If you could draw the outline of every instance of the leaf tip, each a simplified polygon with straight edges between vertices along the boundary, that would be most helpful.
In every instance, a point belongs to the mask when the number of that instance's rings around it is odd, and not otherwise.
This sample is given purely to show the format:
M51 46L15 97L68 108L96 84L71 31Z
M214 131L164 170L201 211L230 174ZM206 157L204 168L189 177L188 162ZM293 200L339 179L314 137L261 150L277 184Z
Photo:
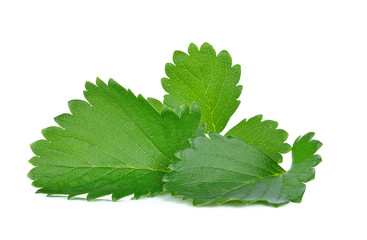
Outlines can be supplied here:
M108 86L115 85L116 85L120 86L121 85L117 83L113 78L109 78L108 82Z
M191 52L189 51L194 50L198 51L198 46L192 42L189 44L188 51Z
M201 46L200 48L201 52L203 49L210 49L214 50L213 46L209 43L208 42L204 42Z

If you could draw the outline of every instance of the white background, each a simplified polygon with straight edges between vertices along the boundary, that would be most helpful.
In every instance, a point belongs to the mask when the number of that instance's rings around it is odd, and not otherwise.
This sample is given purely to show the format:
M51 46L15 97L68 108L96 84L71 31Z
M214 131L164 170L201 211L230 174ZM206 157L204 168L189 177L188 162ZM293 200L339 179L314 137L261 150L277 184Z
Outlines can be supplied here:
M48 1L1 1L0 6L0 177L1 239L266 239L366 239L366 170L367 164L366 143L367 20L367 2L350 0L264 1L198 1ZM242 103L228 125L227 130L243 119L262 113L264 118L279 121L279 126L290 133L288 142L292 143L297 136L312 131L316 132L315 138L325 143L320 152L324 161L317 167L315 180L308 183L302 203L275 208L262 205L227 205L216 207L193 207L190 202L167 196L131 201L127 198L115 203L105 200L90 202L36 194L26 174L33 167L27 162L33 155L28 144L42 138L41 129L54 124L53 117L68 111L67 100L83 98L84 81L94 81L97 76L105 80L111 77L135 93L162 99L164 92L160 85L160 78L165 77L164 64L172 61L173 50L186 50L191 41L199 45L207 40L219 51L226 48L232 56L234 63L241 64L243 92L240 98ZM290 161L287 153L283 167L288 168Z

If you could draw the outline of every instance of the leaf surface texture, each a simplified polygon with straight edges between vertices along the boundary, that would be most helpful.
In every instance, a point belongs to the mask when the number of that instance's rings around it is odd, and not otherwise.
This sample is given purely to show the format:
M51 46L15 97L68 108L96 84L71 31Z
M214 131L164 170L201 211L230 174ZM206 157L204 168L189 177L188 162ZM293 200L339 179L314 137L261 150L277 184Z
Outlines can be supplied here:
M159 112L145 99L140 94L137 98L131 91L127 90L111 79L107 84L97 78L96 85L87 81L84 95L88 101L74 100L69 102L70 114L62 114L54 119L60 127L50 127L43 130L43 134L46 139L37 141L30 146L36 156L29 161L36 167L29 172L29 176L33 181L34 186L40 188L37 192L49 194L65 194L71 197L82 194L88 193L87 199L94 199L106 195L112 194L112 199L115 200L133 194L136 199L143 195L152 196L162 191L162 179L165 173L169 171L168 166L175 158L174 153L189 146L188 138L199 135L198 129L201 114L198 106L194 104L191 108L187 106L182 106L173 111L166 107L161 107Z
M165 69L167 77L162 79L162 85L164 89L168 94L164 96L164 103L170 107L174 108L182 104L190 105L194 102L198 104L201 110L202 116L201 122L206 124L206 131L222 132L230 118L239 106L240 102L238 99L242 90L242 85L237 85L241 74L241 69L239 65L232 66L232 59L228 52L224 50L217 55L213 47L209 43L205 43L199 48L194 44L190 44L187 54L181 51L175 51L173 58L173 63L167 63Z
M293 146L292 154L293 162L290 170L286 172L276 163L266 155L252 146L238 139L234 138L223 137L218 134L211 133L210 138L198 137L193 140L191 148L180 151L177 155L179 159L170 165L172 172L166 174L164 189L174 195L182 196L185 198L193 199L194 205L213 203L221 204L230 201L238 200L245 203L264 202L277 206L284 204L290 201L295 202L300 202L305 190L305 185L304 183L314 178L315 171L314 167L321 162L321 157L314 154L322 145L318 140L311 140L315 133L309 133L297 139Z
M255 147L267 155L275 161L279 163L282 162L283 159L281 154L289 152L291 150L291 146L287 143L283 143L288 139L288 133L281 129L277 129L278 123L272 120L268 120L262 121L262 115L258 115L247 120L245 119L228 131L225 135L228 136L232 136L236 137L249 144Z

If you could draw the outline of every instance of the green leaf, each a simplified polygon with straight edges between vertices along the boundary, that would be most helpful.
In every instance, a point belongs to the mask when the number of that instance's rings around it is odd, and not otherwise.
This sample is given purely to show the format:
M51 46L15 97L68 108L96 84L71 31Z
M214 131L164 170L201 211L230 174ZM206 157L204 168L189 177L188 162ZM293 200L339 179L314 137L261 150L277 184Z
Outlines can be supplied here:
M198 129L201 114L198 106L194 104L191 109L187 106L181 106L174 111L164 106L159 113L140 94L137 98L130 90L126 90L113 80L109 80L108 85L98 78L95 85L87 81L84 94L89 103L81 100L74 100L69 102L69 107L72 114L62 114L54 119L61 126L45 128L42 132L46 140L38 140L30 146L36 155L30 161L35 167L28 173L35 187L41 188L36 192L50 194L65 194L71 197L82 194L88 193L87 199L91 200L102 196L112 194L112 199L117 200L133 193L135 198L145 195L150 197L162 191L162 179L165 173L169 171L168 166L175 158L174 154L179 150L190 146L188 139L192 136L200 135Z
M170 169L174 172L167 173L163 181L167 181L164 187L168 191L176 195L182 195L186 198L190 198L194 199L194 204L208 203L217 200L221 200L221 196L223 196L230 192L243 186L267 177L277 176L285 172L282 168L266 155L252 146L236 138L223 137L217 133L209 133L210 139L205 137L198 137L193 140L191 148L178 152L177 156L180 160L170 165Z
M168 63L165 68L168 78L162 78L162 85L164 89L168 94L164 96L164 103L172 108L182 104L190 105L194 102L198 104L201 110L202 115L201 122L207 125L207 131L221 132L225 127L230 118L239 106L240 102L238 99L242 90L242 86L237 85L240 79L241 69L239 65L232 66L232 59L228 52L224 50L217 55L212 46L206 42L199 48L194 44L190 44L188 51L189 55L181 51L175 51L173 57L174 64Z
M163 104L158 100L157 99L148 97L147 100L159 113L163 107Z
M290 202L300 202L305 190L305 185L304 183L314 178L315 172L314 167L321 162L321 157L314 154L322 145L318 140L311 140L315 133L309 133L297 139L294 144L292 153L293 161L291 169L284 173L283 169L267 156L252 146L235 138L225 137L212 133L210 139L203 137L198 137L193 140L191 148L180 151L178 155L179 159L170 165L172 172L167 173L164 179L166 183L163 188L174 195L179 195L185 198L193 199L195 205L213 203L223 203L236 200L246 203L263 202L276 206Z
M281 129L277 129L278 123L274 121L268 120L262 121L262 115L258 115L247 120L245 119L228 131L225 135L228 136L232 136L236 137L249 144L255 147L267 155L275 161L279 163L283 160L281 153L287 153L291 150L291 146L287 143L284 143L288 137L288 133Z
M301 202L306 187L305 183L315 178L315 171L314 167L318 165L322 160L320 155L315 154L319 148L321 148L322 144L320 141L311 139L314 137L315 133L311 132L303 136L298 138L293 145L292 150L292 158L293 160L291 168L283 176L283 192L288 196L290 201L295 202Z
M164 105L158 100L157 99L148 97L147 100L158 112L162 112L161 111L163 107L163 106L167 107L167 105ZM196 132L194 133L192 137L201 136L203 136L206 128L205 124L201 124L198 128ZM179 116L180 114L180 110L181 112L182 105L174 109L171 110L175 111ZM197 106L198 107L196 103L195 106Z

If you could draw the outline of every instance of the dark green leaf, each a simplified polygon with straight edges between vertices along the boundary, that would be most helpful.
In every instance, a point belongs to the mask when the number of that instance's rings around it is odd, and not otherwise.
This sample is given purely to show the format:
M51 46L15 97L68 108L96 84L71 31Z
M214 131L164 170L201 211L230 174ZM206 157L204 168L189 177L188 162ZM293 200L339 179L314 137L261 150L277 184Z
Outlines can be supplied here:
M168 182L164 186L165 190L170 192L174 195L179 195L185 198L193 199L195 205L211 203L224 203L229 201L238 200L245 203L264 202L277 206L289 202L300 202L305 190L305 185L304 183L314 178L315 172L314 167L321 162L321 157L314 154L322 145L318 140L311 140L315 133L309 133L297 139L294 144L292 153L293 161L291 169L286 172L266 155L250 145L235 138L223 137L217 134L211 133L210 139L203 137L198 137L193 140L191 148L180 151L178 155L179 159L170 165L172 172L166 174L164 181Z

